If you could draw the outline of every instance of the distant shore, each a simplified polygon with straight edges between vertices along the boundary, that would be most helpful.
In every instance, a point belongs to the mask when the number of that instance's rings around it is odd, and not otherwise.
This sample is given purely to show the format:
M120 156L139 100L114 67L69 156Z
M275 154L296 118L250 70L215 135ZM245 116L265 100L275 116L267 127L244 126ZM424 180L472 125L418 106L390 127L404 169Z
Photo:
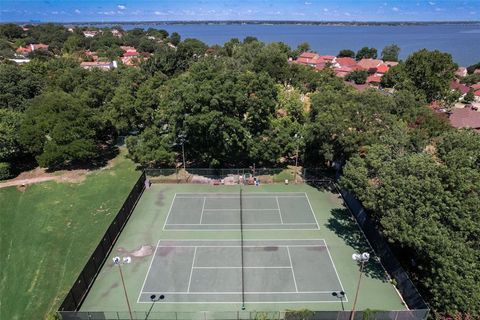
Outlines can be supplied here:
M199 21L180 20L176 21L93 21L82 22L80 21L64 22L53 22L53 23L65 25L122 25L126 24L131 25L192 25L199 24L222 25L237 25L241 24L258 25L308 25L331 26L416 26L439 25L480 25L480 21L390 21L318 21L274 20L273 21L267 20L205 20ZM35 24L50 23L47 21L24 21L20 22L13 22L20 24Z

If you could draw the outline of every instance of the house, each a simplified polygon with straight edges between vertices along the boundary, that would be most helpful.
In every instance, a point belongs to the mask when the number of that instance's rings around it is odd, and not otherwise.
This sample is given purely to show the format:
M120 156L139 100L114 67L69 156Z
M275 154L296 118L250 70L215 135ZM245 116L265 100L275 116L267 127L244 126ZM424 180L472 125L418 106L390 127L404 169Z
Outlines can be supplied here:
M449 118L451 125L456 128L470 128L474 129L480 133L480 112L476 111L471 108L454 108Z
M136 48L131 46L120 46L121 49L125 52L137 52Z
M466 76L467 74L467 68L463 67L459 67L456 71L455 74L457 77L461 77L462 78Z
M475 69L474 74L480 74L480 68L476 68L478 69Z
M475 91L480 90L480 83L477 83L471 86L469 87L471 88Z
M93 52L89 50L87 50L83 53L87 56L90 57L93 61L97 61L98 60L98 56L96 52Z
M299 55L295 62L300 64L307 65L314 67L318 64L324 61L322 60L321 60L319 55L315 53L309 52L303 52L303 53Z
M109 70L117 67L117 63L116 61L110 62L106 62L95 61L91 62L83 62L79 65L83 68L89 70L97 68L100 69L105 70Z
M120 30L116 29L112 29L111 31L112 35L117 37L120 38L123 36L122 32Z
M140 55L141 54L136 51L126 51L125 53L124 51L123 57L127 57L132 58L140 56Z
M340 67L351 67L357 65L357 63L355 59L348 57L339 57L341 58L336 58L336 63L338 63Z
M450 84L450 88L451 90L455 90L459 91L462 95L464 95L470 91L470 88L467 86L456 81L452 81Z
M379 76L383 76L384 74L388 72L389 68L386 64L382 64L378 66L376 72Z
M383 61L378 59L362 59L356 64L362 68L362 69L367 70L372 73L375 73L378 67L382 64L383 64Z
M373 74L375 75L371 75L367 77L366 83L375 84L379 84L381 81L381 77L377 75Z
M339 67L334 69L334 71L335 75L341 78L345 78L349 73L353 71L353 69L351 67L347 66L341 66Z
M399 62L393 61L384 61L383 63L390 68L399 64Z
M20 54L24 55L36 50L48 50L49 46L49 45L44 44L41 43L37 44L31 44L24 47L22 47L22 46L16 49L16 52Z
M85 30L87 31L83 31L84 36L88 38L92 38L96 36L100 31L90 30Z
M475 97L475 100L478 102L480 102L480 90L476 90L474 93Z
M23 59L7 59L10 61L15 62L15 63L20 65L25 64L31 61L29 60L31 59L27 59L25 58Z

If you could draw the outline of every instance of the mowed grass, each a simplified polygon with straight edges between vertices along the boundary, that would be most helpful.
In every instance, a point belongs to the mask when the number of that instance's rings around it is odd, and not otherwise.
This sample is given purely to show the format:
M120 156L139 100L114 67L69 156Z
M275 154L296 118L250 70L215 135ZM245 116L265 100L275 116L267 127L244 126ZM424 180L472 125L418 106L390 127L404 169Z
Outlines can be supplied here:
M15 187L0 189L0 319L43 319L56 310L78 275L136 181L140 175L132 162L124 158L123 152L114 162L113 167L95 171L87 175L86 180L80 183L65 183L49 182L28 186L26 190L20 191Z

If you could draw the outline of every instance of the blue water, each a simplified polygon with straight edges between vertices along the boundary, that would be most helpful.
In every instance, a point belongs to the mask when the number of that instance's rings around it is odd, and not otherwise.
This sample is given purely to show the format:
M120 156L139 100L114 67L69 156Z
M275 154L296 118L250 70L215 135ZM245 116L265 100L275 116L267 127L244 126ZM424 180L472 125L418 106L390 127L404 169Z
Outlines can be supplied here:
M191 24L182 25L158 25L154 28L164 29L170 32L176 31L184 38L196 38L210 45L223 43L234 37L242 39L248 36L254 36L265 42L282 41L294 48L300 43L308 42L312 49L322 54L330 54L335 55L342 49L348 48L355 51L364 46L374 47L378 49L379 55L384 46L394 43L401 47L400 57L404 59L413 52L423 48L431 50L437 49L452 54L454 61L461 65L466 66L480 62L480 25L439 25L417 26L324 26L302 25L253 25L249 24L225 25ZM152 26L143 26L123 25L124 29L130 29L134 27L141 27L148 28Z

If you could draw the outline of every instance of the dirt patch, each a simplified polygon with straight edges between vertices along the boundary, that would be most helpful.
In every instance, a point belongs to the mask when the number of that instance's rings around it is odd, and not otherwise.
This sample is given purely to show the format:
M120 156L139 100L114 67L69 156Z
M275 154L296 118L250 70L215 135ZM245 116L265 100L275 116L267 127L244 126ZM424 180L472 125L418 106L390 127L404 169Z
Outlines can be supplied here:
M145 257L150 256L152 255L154 251L154 247L151 245L142 245L141 247L132 251L128 251L124 248L121 247L116 250L120 253L128 255L132 257L133 258L141 258Z

